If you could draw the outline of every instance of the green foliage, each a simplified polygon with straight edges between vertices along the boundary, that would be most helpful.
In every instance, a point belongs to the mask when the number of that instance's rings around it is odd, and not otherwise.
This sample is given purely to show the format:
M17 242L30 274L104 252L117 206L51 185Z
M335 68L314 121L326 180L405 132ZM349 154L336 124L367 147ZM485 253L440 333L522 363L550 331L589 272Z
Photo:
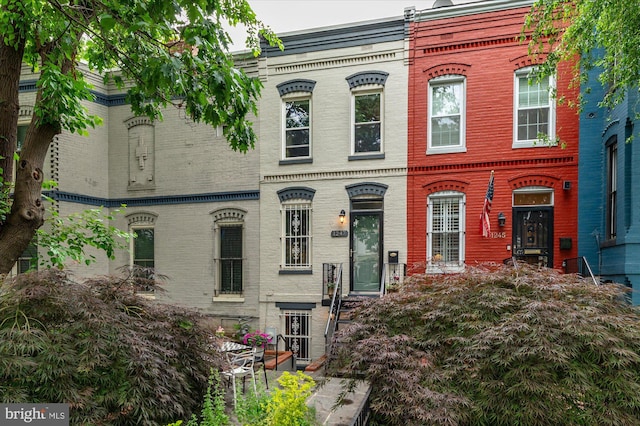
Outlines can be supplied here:
M257 381L257 392L254 392L251 386L246 394L238 393L238 398L235 412L239 422L243 425L248 426L260 426L265 424L267 413L266 408L269 402L270 397L261 381Z
M640 424L640 313L626 302L623 287L615 285L595 286L592 282L551 270L536 270L520 265L516 268L505 267L495 270L476 269L462 274L438 276L413 276L403 287L403 292L366 302L354 315L355 323L340 331L339 339L343 342L335 351L338 360L330 366L353 378L365 378L372 383L371 407L382 425L589 425Z
M212 347L210 332L200 324L199 314L189 310L152 302L137 296L127 280L112 277L92 280L81 283L71 281L62 271L52 269L38 273L22 274L1 284L0 291L0 401L7 403L70 403L70 424L149 425L164 425L177 418L189 418L199 407L199 402L205 393L210 369L222 368L223 362L221 354Z
M220 377L217 370L211 369L207 390L205 394L201 414L201 420L199 423L195 413L187 424L187 426L223 426L229 424L229 418L225 413L225 404L223 392L220 386Z
M594 67L601 68L600 81L610 89L602 102L609 107L620 101L629 87L636 87L640 79L640 34L637 30L640 22L640 3L635 0L612 2L608 0L537 0L526 19L523 34L530 34L529 45L530 53L535 56L547 54L543 70L543 75L553 75L560 61L579 58L575 70L576 82L586 81L587 72Z
M273 390L270 398L266 403L265 409L266 413L266 417L262 424L266 426L306 426L315 424L315 411L306 405L306 400L311 395L315 382L311 377L299 371L294 375L285 371L278 380L280 387Z
M38 245L47 249L47 256L41 259L41 266L52 266L63 269L68 259L88 265L96 260L95 255L86 252L86 247L93 247L104 252L109 259L114 259L116 250L128 248L130 234L109 224L123 210L119 209L110 214L104 214L102 208L86 210L63 217L54 209L50 209L50 217L46 220L51 226L47 229L37 229L37 239Z

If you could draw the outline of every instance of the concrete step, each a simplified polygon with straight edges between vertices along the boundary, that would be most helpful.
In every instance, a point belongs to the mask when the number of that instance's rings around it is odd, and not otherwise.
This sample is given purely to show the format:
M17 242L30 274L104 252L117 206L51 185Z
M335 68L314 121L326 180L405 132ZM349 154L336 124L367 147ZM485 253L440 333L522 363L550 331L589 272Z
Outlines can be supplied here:
M293 364L293 353L290 351L278 351L276 356L276 350L265 350L265 368L269 370L295 371L295 367Z

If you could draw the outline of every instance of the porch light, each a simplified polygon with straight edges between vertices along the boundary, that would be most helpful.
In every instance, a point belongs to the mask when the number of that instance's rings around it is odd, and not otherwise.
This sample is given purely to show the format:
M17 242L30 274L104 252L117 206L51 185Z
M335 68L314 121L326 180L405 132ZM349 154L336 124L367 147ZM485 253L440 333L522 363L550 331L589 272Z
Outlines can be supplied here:
M500 227L504 227L506 223L506 218L503 212L499 212L498 215L497 220L498 218L498 224Z
M339 219L341 224L343 224L344 223L346 214L344 209L342 209L339 214Z

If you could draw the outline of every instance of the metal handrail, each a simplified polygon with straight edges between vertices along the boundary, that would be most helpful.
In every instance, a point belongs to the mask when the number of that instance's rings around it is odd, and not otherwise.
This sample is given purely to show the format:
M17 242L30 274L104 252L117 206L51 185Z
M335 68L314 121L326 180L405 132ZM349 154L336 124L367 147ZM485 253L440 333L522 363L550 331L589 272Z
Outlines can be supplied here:
M585 256L581 256L576 258L564 259L563 264L566 273L569 269L570 271L570 267L575 261L575 273L576 273L583 278L589 276L595 285L600 285L598 281L593 273L591 268Z
M582 259L591 277L594 284L594 285L598 286L599 284L596 279L594 275L586 258L587 257L582 256Z
M380 288L379 293L380 291L380 297L382 297L386 292L386 270L387 264L383 262L383 267L381 273Z
M275 351L275 366L274 368L276 372L278 369L278 340L282 340L284 344L285 348L285 351L289 351L292 352L293 363L294 367L297 364L296 357L295 353L293 352L287 342L287 341L282 334L277 334L276 336Z
M327 336L328 338L329 330L331 325L332 319L337 321L337 314L339 310L341 304L342 282L342 264L340 264L338 270L335 281L335 285L329 312L329 316L327 322L324 335L326 340ZM334 318L330 315L333 313L334 314Z

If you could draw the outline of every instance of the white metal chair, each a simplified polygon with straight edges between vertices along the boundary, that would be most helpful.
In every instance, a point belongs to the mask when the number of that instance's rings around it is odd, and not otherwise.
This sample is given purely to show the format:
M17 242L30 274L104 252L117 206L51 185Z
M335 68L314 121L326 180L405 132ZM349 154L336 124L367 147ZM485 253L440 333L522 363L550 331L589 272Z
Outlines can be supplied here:
M237 398L236 393L236 378L242 378L243 384L243 393L244 391L246 378L250 375L253 384L254 390L257 393L256 381L254 371L254 366L256 351L256 347L235 352L226 352L228 364L227 369L222 372L222 376L231 381L233 389L234 401L234 408L236 405Z

